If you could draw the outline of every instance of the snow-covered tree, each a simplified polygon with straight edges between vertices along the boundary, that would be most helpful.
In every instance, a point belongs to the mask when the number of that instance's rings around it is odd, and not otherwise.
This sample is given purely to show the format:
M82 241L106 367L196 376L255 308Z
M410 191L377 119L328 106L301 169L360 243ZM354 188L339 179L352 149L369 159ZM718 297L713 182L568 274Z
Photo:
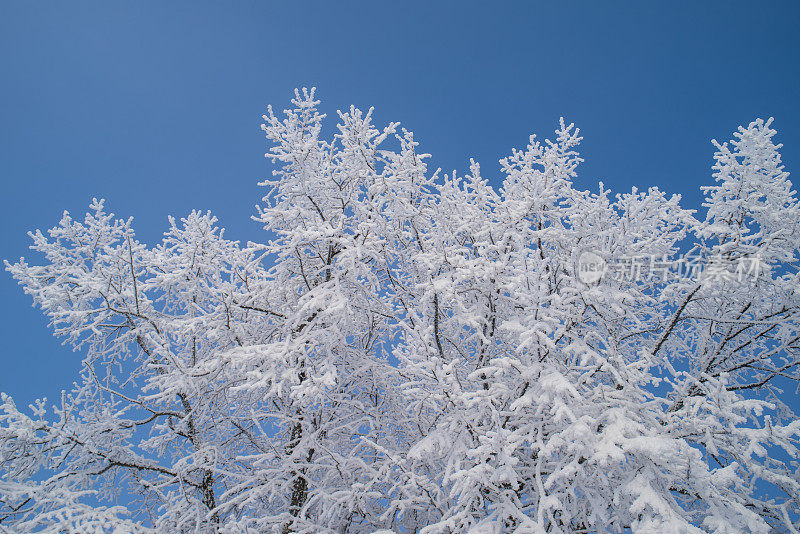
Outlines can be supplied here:
M800 247L800 206L780 160L770 121L754 121L728 144L716 144L715 185L707 187L704 219L657 188L612 196L602 185L587 191L577 187L579 131L561 120L553 140L536 140L502 160L502 188L492 188L475 162L465 176L430 173L413 135L392 122L381 130L372 124L372 110L340 112L336 132L326 137L314 92L302 90L282 116L269 109L263 126L275 170L255 219L265 227L263 244L227 240L212 214L195 212L171 224L161 243L151 248L136 240L131 219L117 219L96 199L82 222L65 213L58 227L31 235L38 263L6 263L6 268L50 319L56 335L84 355L78 381L53 405L43 399L23 411L5 394L0 404L0 532L560 533L575 532L798 532L800 528L799 424L791 397L800 378L800 296L797 264ZM607 275L586 279L580 268L585 253L607 264ZM675 269L694 257L695 270Z

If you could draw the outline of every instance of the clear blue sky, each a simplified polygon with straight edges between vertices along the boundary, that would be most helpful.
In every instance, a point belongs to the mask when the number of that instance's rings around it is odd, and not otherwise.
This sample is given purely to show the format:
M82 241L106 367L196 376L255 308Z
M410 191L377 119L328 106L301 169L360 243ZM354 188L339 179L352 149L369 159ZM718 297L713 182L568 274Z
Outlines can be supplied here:
M54 226L64 209L81 216L93 196L107 198L107 207L120 216L135 216L139 238L153 244L166 228L168 214L181 216L194 208L214 210L233 239L259 240L262 230L249 219L263 192L255 184L269 173L259 118L269 103L283 110L295 86L316 85L325 109L375 106L378 123L397 120L413 131L436 166L465 171L471 156L481 162L484 176L497 178L498 159L526 143L529 134L549 135L562 115L582 128L584 163L578 184L589 189L600 179L617 192L652 185L683 195L689 207L699 206L698 185L711 183L712 138L726 139L738 124L774 115L788 170L800 168L800 2L666 2L474 3L301 3L254 1L220 2L54 2L5 0L0 6L0 178L3 188L0 213L0 257L12 260L28 254L26 230ZM6 272L0 274L0 388L26 403L43 394L54 401L76 376L81 357L62 347Z

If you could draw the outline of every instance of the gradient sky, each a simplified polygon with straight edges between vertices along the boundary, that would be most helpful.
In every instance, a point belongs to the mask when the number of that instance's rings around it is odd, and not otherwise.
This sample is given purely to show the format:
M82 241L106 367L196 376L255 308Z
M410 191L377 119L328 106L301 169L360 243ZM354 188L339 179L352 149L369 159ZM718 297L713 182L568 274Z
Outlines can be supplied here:
M259 240L264 234L250 218L263 193L255 184L271 173L259 121L268 103L285 109L294 86L317 86L323 109L333 117L337 108L374 106L378 125L395 120L415 132L421 151L433 154L430 165L464 173L472 156L482 164L483 175L498 185L499 158L526 144L529 134L550 135L561 115L580 126L584 139L578 186L594 189L599 179L616 192L655 185L683 196L687 207L700 207L699 185L711 183L712 139L727 140L738 125L774 115L788 171L800 167L800 2L578 2L560 3L440 2L355 3L189 2L57 2L5 0L0 6L0 258L14 261L28 253L27 230L55 226L64 209L81 218L93 196L107 198L106 208L121 217L135 216L138 239L153 244L167 227L167 215L183 216L193 208L213 210L232 239ZM80 358L53 338L44 318L6 272L0 273L0 390L12 394L21 406L42 395L55 401L77 376Z

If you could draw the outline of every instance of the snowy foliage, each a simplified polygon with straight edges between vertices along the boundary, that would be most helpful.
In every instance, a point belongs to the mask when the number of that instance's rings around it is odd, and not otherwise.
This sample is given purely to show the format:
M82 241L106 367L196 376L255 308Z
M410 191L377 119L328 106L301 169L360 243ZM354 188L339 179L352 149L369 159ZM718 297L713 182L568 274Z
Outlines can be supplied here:
M754 121L727 144L716 144L715 185L705 188L707 213L702 219L657 188L612 196L601 184L593 191L577 189L579 130L561 121L553 140L536 140L502 160L502 188L492 189L475 162L466 176L431 174L412 134L392 123L381 129L372 124L372 110L340 113L336 132L327 139L313 91L301 91L282 115L269 110L263 126L275 170L256 218L265 227L265 244L227 240L214 215L196 212L171 222L162 242L151 248L136 240L131 219L117 219L96 199L83 221L65 215L52 231L31 233L37 263L6 263L6 268L50 319L56 335L84 355L79 380L54 406L43 399L25 411L4 394L0 403L0 531L9 532L557 533L584 532L692 533L799 532L800 475L797 462L800 425L789 401L800 375L800 297L797 264L800 245L800 206L780 160L770 121ZM710 260L764 259L759 276L605 278L583 284L574 265L585 249L607 259L646 255L674 262L687 248Z

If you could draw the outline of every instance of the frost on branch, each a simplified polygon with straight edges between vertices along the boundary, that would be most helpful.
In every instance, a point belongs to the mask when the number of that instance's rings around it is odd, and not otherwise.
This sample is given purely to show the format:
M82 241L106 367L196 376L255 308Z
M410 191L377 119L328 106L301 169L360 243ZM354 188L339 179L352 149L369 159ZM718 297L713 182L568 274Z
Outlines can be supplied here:
M0 531L113 532L451 533L456 532L797 532L800 507L797 462L800 425L787 399L798 382L800 208L772 137L771 121L754 121L727 144L716 144L715 185L705 188L707 210L703 219L657 188L614 195L601 184L583 191L578 182L580 132L562 120L551 141L536 138L501 161L501 188L494 189L474 161L466 175L431 173L413 135L397 123L376 127L370 110L341 112L334 134L327 136L314 91L302 90L282 115L269 109L263 125L275 169L255 218L265 229L264 243L231 242L210 213L194 212L170 223L161 243L151 247L137 241L131 219L118 219L95 199L83 220L65 214L56 228L31 234L36 260L6 263L6 268L49 318L55 333L84 357L74 387L52 406L44 399L25 410L4 394L0 407ZM586 284L575 265L584 250L606 260L647 257L672 266L687 249L705 261L728 265L757 256L760 272L737 276L606 276Z

